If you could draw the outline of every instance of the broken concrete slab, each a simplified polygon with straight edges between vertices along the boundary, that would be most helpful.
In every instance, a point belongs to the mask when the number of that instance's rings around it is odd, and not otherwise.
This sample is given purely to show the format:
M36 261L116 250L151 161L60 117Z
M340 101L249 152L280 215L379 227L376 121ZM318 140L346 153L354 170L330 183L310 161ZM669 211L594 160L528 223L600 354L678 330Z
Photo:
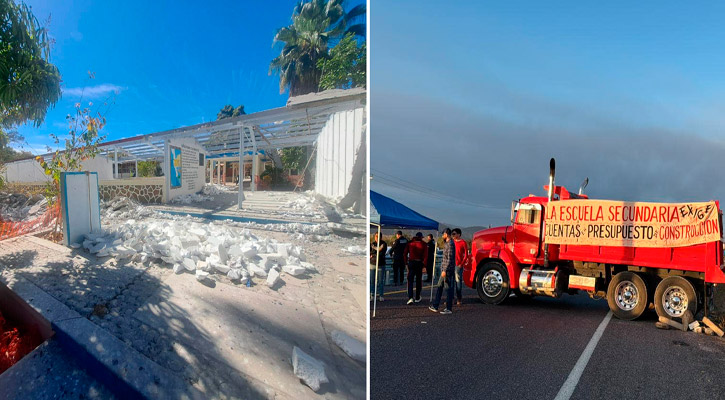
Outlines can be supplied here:
M352 358L357 361L365 362L367 352L365 343L354 338L339 330L333 330L331 335L333 342Z
M295 345L293 349L292 362L293 368L295 375L314 391L319 391L321 385L328 382L328 379L325 373L324 364L318 360L304 352Z

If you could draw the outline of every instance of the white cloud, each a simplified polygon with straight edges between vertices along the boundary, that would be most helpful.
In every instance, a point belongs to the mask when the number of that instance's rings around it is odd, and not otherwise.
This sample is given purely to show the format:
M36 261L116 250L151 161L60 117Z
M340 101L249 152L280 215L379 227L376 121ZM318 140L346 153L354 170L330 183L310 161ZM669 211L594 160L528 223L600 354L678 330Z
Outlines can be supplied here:
M86 87L66 88L63 90L63 94L69 96L81 97L88 99L107 97L112 94L117 94L126 89L127 88L112 84L102 84L94 86Z

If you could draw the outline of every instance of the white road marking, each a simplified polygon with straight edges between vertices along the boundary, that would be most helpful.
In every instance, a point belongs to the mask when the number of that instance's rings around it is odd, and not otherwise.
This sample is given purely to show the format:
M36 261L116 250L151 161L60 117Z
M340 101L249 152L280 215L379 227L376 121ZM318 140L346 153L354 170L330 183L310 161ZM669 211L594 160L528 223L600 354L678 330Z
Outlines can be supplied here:
M598 327L566 380L560 389L554 400L567 400L571 397L590 359L593 352L602 336L604 331L612 317L612 313L610 310Z

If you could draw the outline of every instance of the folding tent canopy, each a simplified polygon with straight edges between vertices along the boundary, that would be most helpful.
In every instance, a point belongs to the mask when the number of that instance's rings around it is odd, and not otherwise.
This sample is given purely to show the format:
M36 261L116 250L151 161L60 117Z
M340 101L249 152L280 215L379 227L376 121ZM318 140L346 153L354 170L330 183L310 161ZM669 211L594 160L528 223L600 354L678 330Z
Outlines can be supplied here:
M427 230L438 230L439 226L438 222L425 216L390 198L370 190L370 224L376 226L378 230L378 238L382 228L416 229ZM376 262L374 304L373 317L375 316L377 299L378 275L378 264ZM380 256L378 247L376 258L378 261ZM435 258L433 263L435 266Z
M422 215L402 204L390 198L371 190L370 193L370 200L371 204L370 211L370 223L387 228L434 230L438 230L439 224L435 221Z

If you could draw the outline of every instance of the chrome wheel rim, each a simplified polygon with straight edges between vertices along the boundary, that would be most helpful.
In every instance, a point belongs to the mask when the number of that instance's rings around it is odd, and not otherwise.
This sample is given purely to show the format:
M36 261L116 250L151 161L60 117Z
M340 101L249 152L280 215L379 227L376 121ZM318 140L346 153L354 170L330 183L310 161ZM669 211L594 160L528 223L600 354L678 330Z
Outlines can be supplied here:
M669 286L664 292L662 298L662 303L664 311L671 317L681 317L687 309L689 301L688 296L682 288L678 286Z
M639 294L637 289L633 282L629 281L623 281L616 286L615 293L615 301L618 307L623 310L628 311L632 310L636 307L639 302Z
M488 270L482 278L482 287L484 294L488 297L494 297L498 296L501 292L503 287L503 278L500 272L493 270Z

